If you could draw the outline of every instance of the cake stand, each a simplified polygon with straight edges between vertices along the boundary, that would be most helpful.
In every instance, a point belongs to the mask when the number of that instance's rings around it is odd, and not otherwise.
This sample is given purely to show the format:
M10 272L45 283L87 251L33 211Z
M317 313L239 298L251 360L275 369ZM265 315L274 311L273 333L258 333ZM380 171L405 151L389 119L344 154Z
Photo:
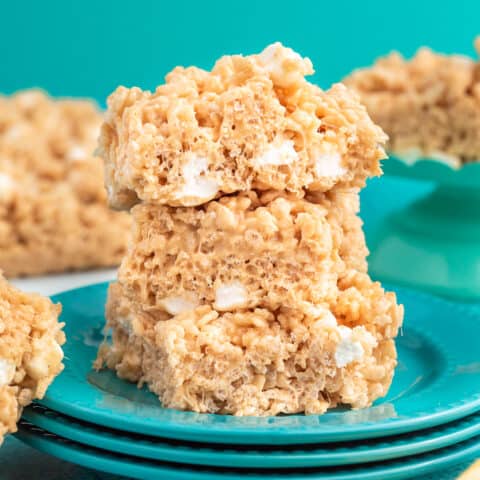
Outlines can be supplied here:
M395 157L390 157L384 164L385 174L432 182L436 185L431 192L383 220L370 241L371 254L369 261L371 275L379 279L406 285L463 301L480 301L480 163L473 163L456 170L447 165L434 160L422 159L410 165Z

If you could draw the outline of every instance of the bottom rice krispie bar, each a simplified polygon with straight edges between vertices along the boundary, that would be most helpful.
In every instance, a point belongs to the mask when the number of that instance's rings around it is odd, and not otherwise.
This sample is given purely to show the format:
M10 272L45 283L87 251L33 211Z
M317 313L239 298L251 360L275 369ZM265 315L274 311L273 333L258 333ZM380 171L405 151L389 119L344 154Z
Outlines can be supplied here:
M339 293L336 309L326 306L305 306L303 311L283 307L273 312L261 308L232 312L218 312L207 304L160 322L127 299L118 283L110 287L107 309L107 326L113 330L112 344L105 343L100 350L96 365L99 369L105 364L121 377L142 385L146 383L151 391L157 394L165 407L207 412L241 415L275 415L281 413L323 413L329 408L341 404L367 408L375 399L385 395L390 385L396 363L395 337L403 316L403 308L396 305L394 294L385 294L378 284L370 282L363 292L353 284L362 284L357 277Z
M63 356L61 345L66 341L62 328L63 324L58 323L58 317L61 309L60 305L55 305L48 299L36 294L26 294L9 285L0 272L0 445L5 434L16 431L16 425L23 408L36 398L42 398L50 384L63 368L62 362Z

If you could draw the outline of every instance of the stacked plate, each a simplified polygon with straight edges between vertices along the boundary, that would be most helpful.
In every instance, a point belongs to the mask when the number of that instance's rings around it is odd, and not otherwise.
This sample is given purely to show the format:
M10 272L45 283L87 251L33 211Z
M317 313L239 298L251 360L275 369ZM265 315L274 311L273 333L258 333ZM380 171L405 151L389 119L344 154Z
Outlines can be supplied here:
M399 365L389 395L367 410L338 409L321 416L296 415L260 418L199 414L162 408L155 396L115 377L111 372L93 372L91 366L102 338L103 315L107 283L65 292L53 298L63 304L63 316L69 341L66 346L65 370L54 383L43 400L25 410L17 437L40 450L95 469L136 478L167 478L171 480L224 480L245 477L252 479L296 479L361 480L416 478L436 472L435 479L450 479L445 472L454 465L480 457L480 356L478 345L480 330L480 314L473 309L402 289L394 288L406 310L405 326L398 339Z

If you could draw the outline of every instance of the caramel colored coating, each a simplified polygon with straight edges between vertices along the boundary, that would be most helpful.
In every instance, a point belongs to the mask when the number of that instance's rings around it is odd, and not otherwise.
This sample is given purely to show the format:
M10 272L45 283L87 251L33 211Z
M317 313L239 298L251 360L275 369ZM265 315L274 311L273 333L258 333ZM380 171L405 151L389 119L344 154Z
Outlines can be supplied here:
M339 83L326 92L305 80L304 76L313 73L311 62L279 44L272 44L258 55L243 57L238 55L222 57L210 72L195 67L174 69L153 93L136 88L119 87L108 99L108 108L100 140L100 151L106 163L106 180L111 206L120 209L129 208L138 201L175 206L191 206L200 205L222 195L251 190L286 190L302 197L304 191L326 191L339 184L344 188L362 186L367 177L381 174L379 160L384 157L383 144L387 137L371 120L355 95Z
M220 310L263 308L273 311L285 305L298 309L304 304L332 303L336 300L338 279L351 267L366 272L365 258L367 251L360 221L356 214L359 206L357 191L341 191L323 194L311 199L300 199L291 194L279 192L265 192L260 195L250 192L222 198L199 207L172 207L142 204L133 208L134 229L131 246L119 269L119 281L131 299L160 318L166 313L202 304L213 305Z
M103 183L103 168L101 159L93 155L102 118L92 101L66 100L54 101L40 91L30 90L8 97L0 97L0 266L8 277L117 265L127 249L130 220L127 214L109 211L106 202L106 195Z
M230 413L237 415L269 415L300 412L321 413L338 404L365 407L388 391L396 361L396 355L393 341L403 320L403 308L397 305L395 294L386 292L368 277L365 259L367 252L358 212L358 191L331 191L303 199L282 192L246 193L213 201L201 207L174 208L165 206L139 205L132 210L135 229L131 248L120 269L118 283L111 286L107 308L107 328L113 329L113 344L106 343L100 350L96 366L114 369L121 378L147 385L167 407L206 412Z
M377 61L372 67L358 70L345 79L345 84L357 92L375 122L379 124L389 136L388 149L394 153L407 158L432 157L456 167L466 163L480 161L480 64L470 58L458 55L444 55L435 53L427 48L421 48L411 60L405 60L399 53L393 53ZM476 49L480 54L480 37L475 42Z
M351 329L338 325L327 308L319 307L304 312L284 307L273 313L264 309L258 309L221 313L206 305L163 321L156 321L149 313L142 312L123 295L119 284L113 284L110 288L107 310L108 327L113 328L113 343L102 345L96 365L99 369L104 363L122 378L147 385L160 399L165 407L213 413L225 413L239 415L271 415L302 412L319 414L339 404L347 404L357 408L366 407L388 391L396 363L395 343L389 338L377 339L363 325ZM350 338L347 350L360 352L359 356L345 360L345 333Z
M396 362L394 339L403 320L403 308L397 304L395 294L388 293L368 276L366 259L368 252L359 216L359 191L368 177L382 173L378 162L384 155L385 134L371 120L355 95L339 83L326 92L304 80L313 71L310 61L276 43L257 55L224 57L208 72L195 68L175 68L154 93L120 87L110 96L99 147L106 164L106 182L112 207L132 210L133 228L131 244L119 270L118 281L110 286L106 310L107 331L112 331L112 340L101 345L95 367L114 369L119 377L149 387L166 407L203 412L243 415L274 415L282 413L323 413L329 408L342 404L363 408L388 392Z
M51 382L63 369L63 353L61 347L66 340L62 330L63 324L58 323L58 317L61 309L60 305L55 305L48 299L36 294L26 294L8 284L0 274L0 445L5 434L16 431L16 425L24 406L28 405L33 399L42 398Z

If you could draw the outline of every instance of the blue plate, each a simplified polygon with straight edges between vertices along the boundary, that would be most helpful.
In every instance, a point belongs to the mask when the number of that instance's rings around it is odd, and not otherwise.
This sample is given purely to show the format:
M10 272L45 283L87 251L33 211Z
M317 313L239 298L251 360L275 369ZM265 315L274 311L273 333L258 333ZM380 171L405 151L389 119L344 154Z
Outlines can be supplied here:
M63 304L62 320L66 322L67 343L65 349L65 369L49 389L41 404L66 415L107 427L155 436L208 443L273 445L286 444L304 444L373 438L404 433L432 427L466 416L480 410L480 366L478 344L480 333L480 317L467 308L439 299L400 288L395 289L406 310L404 329L398 340L399 364L392 387L387 397L377 402L373 407L361 410L337 409L322 415L297 415L270 417L241 417L185 412L163 408L154 395L118 378L110 371L93 372L91 366L102 338L101 332L104 322L103 314L107 287L105 283L66 292L53 298Z
M35 448L44 452L83 466L119 475L145 479L192 480L238 480L247 478L249 480L314 480L398 480L408 478L421 480L421 476L444 470L462 462L469 461L480 454L480 439L474 439L435 452L382 463L371 463L365 466L327 467L319 469L304 468L295 470L259 470L252 469L248 471L231 468L219 468L181 465L138 458L97 449L64 439L21 420L17 438ZM439 472L435 477L429 476L423 480L446 478Z
M292 468L338 466L388 460L428 452L456 444L480 435L480 412L465 418L442 426L422 431L416 434L406 434L396 437L358 442L347 442L308 446L280 447L228 446L172 441L103 428L62 415L38 405L33 405L24 410L22 418L32 424L58 436L83 444L117 453L162 461L220 467L253 468Z

